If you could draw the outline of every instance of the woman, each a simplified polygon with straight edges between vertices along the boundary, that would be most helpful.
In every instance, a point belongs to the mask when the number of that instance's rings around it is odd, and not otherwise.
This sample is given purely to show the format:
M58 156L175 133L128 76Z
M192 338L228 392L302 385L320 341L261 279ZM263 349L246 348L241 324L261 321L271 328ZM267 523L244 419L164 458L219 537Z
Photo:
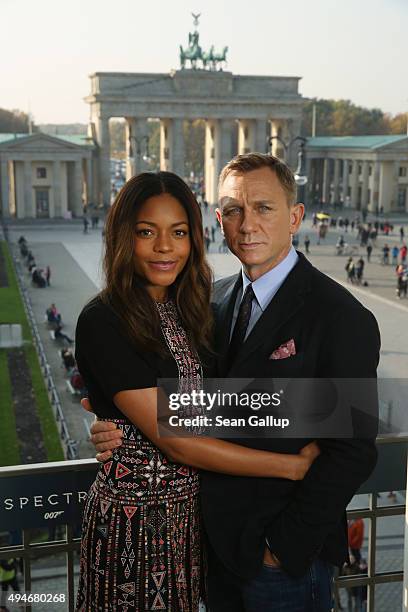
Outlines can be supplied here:
M78 320L76 340L76 359L88 390L91 403L99 418L116 422L123 431L123 443L101 467L89 494L84 512L80 579L77 610L167 610L196 612L204 595L204 568L199 506L199 468L244 476L302 478L319 452L315 444L309 445L298 455L283 455L250 449L220 440L200 437L157 437L157 378L177 378L184 392L201 389L204 368L210 373L212 319L210 307L211 273L205 260L201 213L193 194L182 180L172 173L143 173L131 179L122 189L109 212L106 224L104 268L107 286L82 312Z

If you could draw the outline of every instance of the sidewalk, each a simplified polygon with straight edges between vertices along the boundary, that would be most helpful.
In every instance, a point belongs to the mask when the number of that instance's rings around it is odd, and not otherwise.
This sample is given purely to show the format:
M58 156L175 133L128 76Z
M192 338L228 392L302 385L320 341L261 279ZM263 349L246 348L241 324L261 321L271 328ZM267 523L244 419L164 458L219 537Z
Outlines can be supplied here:
M71 437L79 442L78 450L80 459L94 456L94 451L87 439L87 432L84 422L85 418L89 424L93 420L92 416L87 414L81 407L77 397L72 397L67 389L65 371L58 351L63 347L62 343L51 339L50 330L44 320L45 311L53 301L62 314L63 330L69 337L74 338L76 321L78 315L83 306L98 290L74 260L63 244L56 242L34 242L26 232L27 240L39 267L44 267L49 264L52 271L50 288L40 289L32 286L28 272L25 277L27 287L36 319L39 332L61 402ZM12 240L16 237L13 231Z

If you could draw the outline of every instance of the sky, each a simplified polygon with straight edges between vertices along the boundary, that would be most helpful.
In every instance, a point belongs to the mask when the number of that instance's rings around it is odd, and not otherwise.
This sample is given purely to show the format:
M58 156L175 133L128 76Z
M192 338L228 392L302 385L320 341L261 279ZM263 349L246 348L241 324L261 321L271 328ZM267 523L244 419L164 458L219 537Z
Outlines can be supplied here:
M201 13L199 29L201 46L206 49L214 44L217 50L229 45L227 69L236 74L301 76L300 93L306 97L349 99L359 105L378 108L393 114L408 111L408 80L406 76L408 52L408 0L251 0L153 0L147 1L127 0L0 0L0 21L2 25L0 40L0 108L31 111L36 123L87 123L90 109L83 99L90 91L89 75L95 72L168 72L179 67L179 45L187 46L188 34L193 28L191 12Z

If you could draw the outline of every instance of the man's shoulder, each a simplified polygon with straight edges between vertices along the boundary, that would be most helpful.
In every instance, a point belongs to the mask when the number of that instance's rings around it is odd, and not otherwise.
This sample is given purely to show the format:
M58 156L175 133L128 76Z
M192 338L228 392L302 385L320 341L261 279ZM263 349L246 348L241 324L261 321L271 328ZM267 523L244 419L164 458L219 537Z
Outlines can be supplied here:
M213 283L212 292L212 302L216 304L220 302L223 298L228 290L234 285L238 278L238 274L235 274L228 277L222 278L218 280Z
M361 318L359 317L374 319L372 312L367 308L345 287L340 283L326 274L316 268L312 267L311 298L315 307L322 313L334 318L338 315L345 317L350 316L350 325L354 317Z

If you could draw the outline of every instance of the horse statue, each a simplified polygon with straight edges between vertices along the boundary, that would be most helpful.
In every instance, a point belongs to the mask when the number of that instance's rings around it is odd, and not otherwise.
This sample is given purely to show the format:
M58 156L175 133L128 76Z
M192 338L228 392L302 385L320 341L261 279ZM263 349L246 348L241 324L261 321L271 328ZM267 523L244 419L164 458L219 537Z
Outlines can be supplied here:
M196 42L191 46L184 50L180 44L180 60L181 68L184 69L186 64L186 61L189 60L191 64L191 68L196 69L198 60L202 59L202 49L199 44Z
M208 52L206 52L202 53L202 61L204 69L206 69L207 65L211 66L213 62L213 60L214 52L215 48L213 44Z
M221 53L217 53L213 52L212 57L212 63L213 69L216 69L217 63L226 63L227 59L228 46L225 46L222 51ZM220 69L222 70L222 66Z

